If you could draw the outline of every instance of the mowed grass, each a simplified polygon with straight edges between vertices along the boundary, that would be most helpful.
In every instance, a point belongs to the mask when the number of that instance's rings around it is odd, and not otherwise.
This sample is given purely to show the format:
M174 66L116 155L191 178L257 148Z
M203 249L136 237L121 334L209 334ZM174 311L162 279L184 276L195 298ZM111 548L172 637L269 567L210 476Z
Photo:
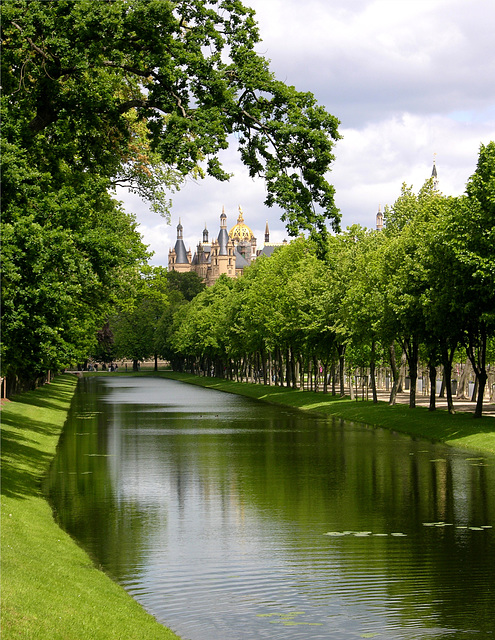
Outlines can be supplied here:
M64 640L120 639L125 640L171 640L179 638L159 623L116 583L95 567L88 555L55 523L51 509L40 490L41 479L46 472L53 457L77 381L75 376L59 376L50 384L36 391L20 395L2 406L2 435L1 575L2 581L1 620L3 639Z
M438 409L431 413L426 407L418 407L411 409L405 404L390 406L385 402L360 401L356 402L327 394L296 390L286 388L228 381L221 379L196 376L171 372L157 374L197 385L258 399L275 404L279 404L317 413L325 416L366 423L434 441L444 442L450 445L488 453L495 453L495 418L488 415L476 420L471 413L459 412L451 416L446 410Z

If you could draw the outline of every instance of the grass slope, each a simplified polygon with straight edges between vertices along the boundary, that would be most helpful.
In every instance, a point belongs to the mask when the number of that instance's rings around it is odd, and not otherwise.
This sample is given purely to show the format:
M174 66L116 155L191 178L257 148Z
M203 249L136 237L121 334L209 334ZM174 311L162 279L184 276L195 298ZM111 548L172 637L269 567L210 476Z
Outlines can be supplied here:
M176 640L177 636L160 624L118 585L95 567L87 555L54 521L50 507L40 492L40 482L53 457L77 381L74 376L60 376L51 383L36 391L20 395L2 407L2 503L1 507L2 585L1 619L3 640L20 639L45 640L90 640L94 639L117 640Z
M226 381L222 379L198 377L192 375L167 372L159 375L194 384L254 398L267 402L289 406L299 409L315 412L330 417L342 418L346 420L362 422L409 434L416 437L423 437L433 441L441 441L450 445L495 454L495 420L492 416L479 419L474 419L471 413L457 413L450 416L446 410L429 411L423 407L412 409L402 403L391 406L384 402L361 401L357 402L319 393L244 383Z

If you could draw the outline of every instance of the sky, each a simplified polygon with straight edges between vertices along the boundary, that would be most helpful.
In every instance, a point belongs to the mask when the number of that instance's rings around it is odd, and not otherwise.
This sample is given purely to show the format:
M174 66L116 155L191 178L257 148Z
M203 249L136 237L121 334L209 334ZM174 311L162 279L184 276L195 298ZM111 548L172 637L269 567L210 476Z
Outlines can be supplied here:
M455 196L463 193L468 179L475 171L480 145L495 139L495 4L492 0L304 0L244 0L244 4L255 9L262 40L256 50L271 62L271 69L279 79L301 91L311 91L322 105L341 122L339 129L342 138L334 147L335 161L327 178L336 189L335 202L340 211L342 229L355 223L373 229L378 208L393 204L399 195L403 182L417 191L430 176L435 158L441 193ZM222 154L225 170L236 174L227 184L207 178L198 182L190 180L173 198L172 216L170 225L136 196L122 192L118 194L126 210L135 214L144 241L154 253L151 264L167 266L169 249L175 244L179 217L183 226L185 244L193 253L206 224L212 238L218 235L220 215L224 206L229 230L237 221L238 207L242 207L244 219L262 247L267 220L270 228L270 241L279 242L288 237L280 220L281 210L264 206L266 194L263 181L250 179L234 144Z

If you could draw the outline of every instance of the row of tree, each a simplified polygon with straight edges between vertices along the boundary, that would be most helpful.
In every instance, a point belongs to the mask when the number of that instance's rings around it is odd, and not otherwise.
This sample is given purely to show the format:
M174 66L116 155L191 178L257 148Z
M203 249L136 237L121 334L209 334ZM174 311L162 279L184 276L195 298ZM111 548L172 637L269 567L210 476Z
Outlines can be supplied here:
M137 275L148 256L133 219L115 198L115 188L120 185L139 193L158 212L168 216L170 193L180 187L186 176L209 174L223 181L229 177L217 159L234 137L250 174L265 177L268 203L282 206L291 235L304 228L317 237L326 235L326 225L339 226L331 185L324 179L333 159L332 150L339 121L317 104L313 94L299 92L274 78L265 59L255 52L260 39L253 11L237 0L190 0L181 3L158 0L63 0L5 0L0 4L2 44L1 68L2 184L2 376L9 381L9 390L32 385L52 371L80 362L94 349L97 333L119 300L140 283Z
M390 366L394 382L392 399L397 388L401 356L407 361L411 385L410 407L414 407L419 361L428 367L431 393L429 406L434 409L437 371L441 365L449 409L453 411L451 378L454 359L464 349L472 365L477 380L477 416L481 416L489 362L495 362L495 142L481 147L476 173L469 179L465 196L453 198L440 194L429 180L417 194L405 186L395 204L385 212L386 230L372 232L356 225L328 239L325 260L321 259L311 240L301 238L277 250L271 258L259 258L237 281L222 276L213 287L203 290L186 305L170 299L162 316L149 297L131 314L119 313L112 322L119 354L136 357L138 351L123 343L123 335L144 343L144 326L149 326L148 351L169 358L175 368L241 379L248 377L268 383L273 375L279 384L300 385L304 371L310 379L321 375L325 392L329 380L344 393L344 372L360 367L369 370L373 400L377 399L375 377L377 363ZM142 282L146 285L153 281L158 292L163 274L156 272Z

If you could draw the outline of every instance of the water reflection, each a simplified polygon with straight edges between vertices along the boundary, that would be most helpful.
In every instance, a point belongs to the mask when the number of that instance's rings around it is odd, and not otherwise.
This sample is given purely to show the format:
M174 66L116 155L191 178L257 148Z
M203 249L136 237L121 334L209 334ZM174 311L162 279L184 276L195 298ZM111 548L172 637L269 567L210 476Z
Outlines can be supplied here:
M390 639L457 638L487 638L495 636L492 615L495 598L495 524L495 461L381 430L338 421L333 423L226 394L157 378L86 378L81 383L47 487L61 523L91 554L160 620L190 640L316 639L373 637Z

